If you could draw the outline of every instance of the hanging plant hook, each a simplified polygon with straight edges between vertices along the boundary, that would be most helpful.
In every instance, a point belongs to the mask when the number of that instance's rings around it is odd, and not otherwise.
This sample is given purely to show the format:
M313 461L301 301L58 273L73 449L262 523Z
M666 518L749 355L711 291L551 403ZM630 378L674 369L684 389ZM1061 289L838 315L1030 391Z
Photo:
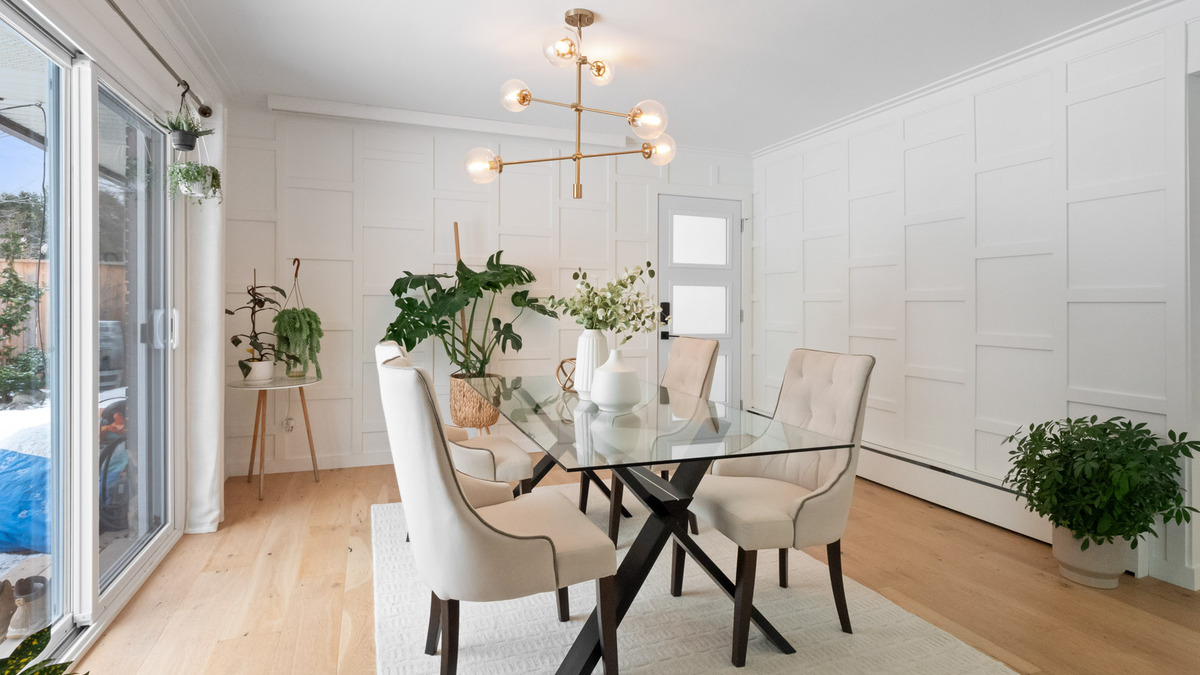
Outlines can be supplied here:
M299 272L301 264L301 260L297 257L292 260L295 269L294 274L294 280L298 279Z

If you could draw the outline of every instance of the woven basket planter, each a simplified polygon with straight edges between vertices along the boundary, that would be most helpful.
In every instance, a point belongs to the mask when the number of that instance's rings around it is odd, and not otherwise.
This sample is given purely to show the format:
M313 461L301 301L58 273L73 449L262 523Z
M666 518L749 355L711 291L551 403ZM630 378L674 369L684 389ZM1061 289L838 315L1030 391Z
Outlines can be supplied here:
M481 429L496 424L499 417L499 411L496 407L489 403L465 381L466 374L456 373L450 376L450 413L453 424L460 427Z

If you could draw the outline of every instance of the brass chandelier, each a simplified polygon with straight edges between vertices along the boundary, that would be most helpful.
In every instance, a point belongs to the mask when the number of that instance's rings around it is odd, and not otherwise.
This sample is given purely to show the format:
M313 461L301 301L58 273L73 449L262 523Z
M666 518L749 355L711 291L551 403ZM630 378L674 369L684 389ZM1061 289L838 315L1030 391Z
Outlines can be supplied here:
M466 155L466 170L475 183L488 183L496 179L506 166L568 160L575 162L575 179L572 198L582 199L580 161L587 158L639 154L655 165L664 166L673 159L676 150L673 139L664 132L667 122L666 109L658 101L642 100L625 113L585 107L581 103L583 73L586 67L591 82L602 87L612 80L612 67L603 60L591 60L582 53L582 29L595 23L595 15L591 10L575 8L565 12L565 22L570 28L557 29L548 34L543 46L543 54L552 65L566 68L574 63L576 70L576 96L573 104L534 98L525 83L516 79L507 80L501 88L501 105L513 112L523 111L532 103L542 103L572 109L575 113L575 149L572 155L515 161L505 161L486 147L475 148ZM581 118L584 111L625 118L636 136L644 140L640 148L614 152L587 154L581 153Z

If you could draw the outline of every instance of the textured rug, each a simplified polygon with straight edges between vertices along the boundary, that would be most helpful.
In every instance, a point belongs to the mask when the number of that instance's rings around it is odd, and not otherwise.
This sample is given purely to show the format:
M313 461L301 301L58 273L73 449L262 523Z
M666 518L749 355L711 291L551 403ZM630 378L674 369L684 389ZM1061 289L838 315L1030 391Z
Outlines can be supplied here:
M703 673L910 673L955 675L1014 672L851 579L846 579L846 591L854 635L843 634L839 627L826 565L796 550L789 557L789 589L777 587L775 556L761 556L754 603L798 650L794 655L781 654L751 627L746 669L735 669L730 663L732 603L692 560L686 567L683 598L672 598L668 591L670 554L667 546L618 630L621 672L692 675ZM595 605L595 585L591 582L570 587L571 622L558 623L552 592L504 602L460 604L460 673L553 673ZM381 675L438 672L439 659L423 653L430 593L417 577L408 546L402 505L397 503L373 506L372 517L377 670ZM704 528L696 540L729 575L733 576L735 547L719 533ZM623 556L645 518L645 511L634 497L625 501L634 517L622 520L619 556ZM594 490L587 514L606 530L607 501ZM574 503L578 487L571 485L538 488L563 491Z

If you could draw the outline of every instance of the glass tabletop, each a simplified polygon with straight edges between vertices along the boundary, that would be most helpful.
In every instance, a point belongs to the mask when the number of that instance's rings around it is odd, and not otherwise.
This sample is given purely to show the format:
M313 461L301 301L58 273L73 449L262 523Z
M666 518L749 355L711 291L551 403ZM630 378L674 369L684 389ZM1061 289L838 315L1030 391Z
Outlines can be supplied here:
M629 413L605 414L589 401L580 400L577 394L563 391L553 376L492 376L467 379L471 386L500 410L501 414L566 470L574 471L622 466L639 466L695 460L846 448L853 446L849 440L837 439L723 404L717 404L649 383L642 383L642 396Z

